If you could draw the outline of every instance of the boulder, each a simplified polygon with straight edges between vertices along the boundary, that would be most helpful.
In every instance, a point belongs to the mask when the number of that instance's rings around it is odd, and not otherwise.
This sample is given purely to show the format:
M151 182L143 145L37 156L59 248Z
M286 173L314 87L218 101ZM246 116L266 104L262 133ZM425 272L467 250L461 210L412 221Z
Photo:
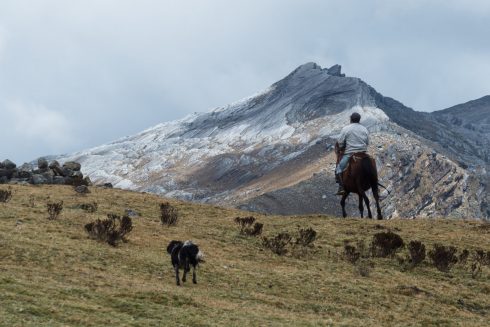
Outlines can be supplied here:
M54 176L53 179L53 184L60 185L64 185L66 183L65 178L66 177L60 176Z
M73 161L68 161L70 162L66 162L63 164L63 168L75 171L80 171L81 167L81 164L78 163Z
M5 176L0 176L0 184L4 184L8 183L9 179Z
M42 175L46 180L48 184L52 184L53 183L53 179L55 175L53 171L48 169L47 172L43 173Z
M55 167L61 167L61 166L58 161L55 160L51 162L48 167L51 169L53 169Z
M27 163L26 163L22 164L22 165L18 167L18 170L32 171L33 170L33 166Z
M71 175L69 176L75 179L83 179L83 174L79 171L72 171Z
M44 168L46 169L36 169L31 172L34 174L43 174L48 172L49 171L51 170L48 168Z
M91 181L90 177L88 176L84 177L83 179L87 186L92 186L93 184Z
M39 169L41 170L48 169L48 161L44 158L39 158L37 162L38 166L38 170Z
M3 168L1 169L0 170L0 177L6 177L7 179L11 179L13 175L14 171L14 170Z
M104 182L103 187L108 188L113 188L113 187L112 183L105 183Z
M19 178L24 179L30 179L32 176L32 172L25 170L19 170L17 175L18 175Z
M88 187L84 185L80 185L75 187L75 192L79 193L80 194L85 194L90 193L90 191Z
M47 182L46 178L42 175L38 174L33 174L30 180L30 183L35 185L46 184Z
M68 177L72 175L73 174L73 170L65 168L64 166L62 169L62 173L63 175L61 176L65 176Z
M11 170L16 168L16 164L9 160L10 159L5 159L7 160L4 160L2 164L3 164L4 168L7 169Z
M58 166L55 165L51 167L51 165L50 164L50 169L54 172L56 176L66 176L65 171L65 170L58 165Z
M136 217L140 217L140 215L137 211L130 209L125 209L125 215L131 218Z

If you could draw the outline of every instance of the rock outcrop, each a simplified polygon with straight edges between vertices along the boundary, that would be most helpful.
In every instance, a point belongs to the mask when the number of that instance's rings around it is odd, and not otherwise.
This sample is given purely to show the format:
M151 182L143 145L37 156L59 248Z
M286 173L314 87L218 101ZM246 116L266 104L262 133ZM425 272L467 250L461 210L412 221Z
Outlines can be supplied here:
M14 163L8 159L0 163L0 184L35 184L33 185L46 184L71 185L77 186L81 185L90 186L91 182L89 177L84 177L81 171L81 165L76 162L65 162L62 168L56 160L48 164L48 161L44 158L39 158L37 161L37 168L27 163L19 167Z

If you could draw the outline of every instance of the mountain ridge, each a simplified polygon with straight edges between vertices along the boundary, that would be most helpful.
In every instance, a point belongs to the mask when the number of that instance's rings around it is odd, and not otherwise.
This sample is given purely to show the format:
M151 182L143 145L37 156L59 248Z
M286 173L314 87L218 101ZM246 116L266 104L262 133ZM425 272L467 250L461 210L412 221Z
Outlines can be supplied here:
M462 134L460 130L451 131L446 118L438 119L431 114L418 112L389 97L385 97L359 78L342 75L340 64L325 69L314 63L305 63L263 91L249 97L205 113L196 113L180 120L157 125L142 132L99 147L57 158L63 160L80 160L86 172L95 181L111 182L118 187L157 193L182 199L232 206L248 206L240 198L249 199L249 194L243 197L240 192L262 180L281 166L293 165L294 160L320 144L329 150L322 155L331 159L313 172L305 168L313 176L303 176L297 183L320 176L323 183L331 179L331 167L333 142L340 129L347 123L349 115L355 111L362 113L362 122L373 135L386 135L379 138L381 143L371 148L371 152L377 159L381 175L386 171L407 176L412 174L404 167L387 166L382 159L391 142L398 144L407 139L407 145L395 147L394 156L415 162L433 151L440 152L457 176L469 176L444 182L459 190L481 165L486 177L485 152L479 152L468 146L477 136ZM478 199L483 208L481 212L470 208L470 197L488 185L483 181L483 185L473 186L453 210L457 216L471 215L477 217L488 216L486 191ZM317 201L328 203L317 207L323 213L338 214L335 204L337 200L330 192L330 184ZM402 204L387 195L385 213L389 216L412 216L406 210L388 207ZM400 154L419 144L418 158L404 157ZM442 208L417 212L426 215L453 214ZM404 182L386 180L392 188L399 187L404 196ZM282 188L265 192L257 191L256 197L265 196ZM431 194L431 203L438 203L432 197L439 196L437 191ZM283 204L295 199L283 199ZM455 114L452 110L441 115ZM311 152L321 157L321 152ZM320 191L315 186L311 192Z

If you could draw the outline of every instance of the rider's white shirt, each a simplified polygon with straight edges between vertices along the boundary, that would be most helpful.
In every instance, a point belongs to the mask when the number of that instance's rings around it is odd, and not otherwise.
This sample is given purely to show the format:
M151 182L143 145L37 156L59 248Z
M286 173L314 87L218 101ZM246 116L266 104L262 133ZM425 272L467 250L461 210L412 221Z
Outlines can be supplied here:
M345 145L345 154L350 154L358 152L366 152L369 144L369 133L366 127L358 123L351 123L343 128L338 139L338 142L341 147Z

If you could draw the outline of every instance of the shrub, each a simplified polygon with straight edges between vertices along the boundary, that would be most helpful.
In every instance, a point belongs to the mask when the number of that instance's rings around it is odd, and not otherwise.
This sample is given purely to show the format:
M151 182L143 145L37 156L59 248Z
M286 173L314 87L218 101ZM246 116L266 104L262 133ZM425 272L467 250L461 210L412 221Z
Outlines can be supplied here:
M312 227L305 229L299 229L295 244L298 245L305 247L312 247L317 235L317 233Z
M28 201L28 206L34 208L35 206L35 197L32 195L30 195Z
M364 239L361 239L356 241L356 247L361 257L365 258L369 258L370 257L370 253L368 248Z
M6 203L10 201L12 197L12 191L10 187L6 190L0 190L0 203Z
M345 260L353 264L356 264L359 259L361 255L360 252L357 251L356 247L345 243L344 248L343 256Z
M103 220L97 219L96 221L89 223L85 225L85 229L91 238L101 241L107 242L109 245L116 246L117 242L120 241L126 242L126 236L132 229L132 223L131 219L127 216L120 217L120 216L113 214L108 214L107 216L108 218Z
M12 191L10 187L6 190L0 190L0 203L6 203L10 201L12 197Z
M59 201L61 202L48 202L47 205L47 210L49 215L49 219L52 220L56 219L61 213L63 209L63 201Z
M84 203L79 205L79 208L89 213L95 213L98 209L98 204L95 202L91 203Z
M373 257L384 257L393 256L399 248L403 247L404 245L403 239L397 234L390 231L386 232L381 232L374 235L371 245L371 249Z
M374 264L365 260L361 260L356 266L357 273L361 276L364 277L369 277L370 275L371 270L374 265Z
M287 247L290 243L292 239L292 237L289 233L285 232L283 232L270 239L266 237L263 238L262 241L264 247L269 249L273 252L278 255L283 255L287 253L288 252Z
M440 244L434 244L433 249L428 254L432 261L434 266L439 270L443 272L449 272L453 265L457 262L457 258L455 254L458 250L452 246L444 246Z
M482 249L478 249L471 255L472 263L470 266L471 273L473 278L477 277L481 274L482 270L482 266L490 264L490 252L485 253Z
M465 249L459 254L458 258L458 262L462 265L466 265L470 253L469 252L467 249Z
M161 203L160 206L160 218L162 225L168 225L166 226L176 225L179 215L178 210L167 202L165 203Z
M255 217L251 216L249 217L237 217L233 220L240 226L240 234L245 235L253 236L257 236L261 234L263 229L263 224L261 223L255 222Z
M409 255L409 259L411 266L415 266L419 264L425 259L426 255L426 250L425 246L422 242L418 241L410 241L408 245Z

